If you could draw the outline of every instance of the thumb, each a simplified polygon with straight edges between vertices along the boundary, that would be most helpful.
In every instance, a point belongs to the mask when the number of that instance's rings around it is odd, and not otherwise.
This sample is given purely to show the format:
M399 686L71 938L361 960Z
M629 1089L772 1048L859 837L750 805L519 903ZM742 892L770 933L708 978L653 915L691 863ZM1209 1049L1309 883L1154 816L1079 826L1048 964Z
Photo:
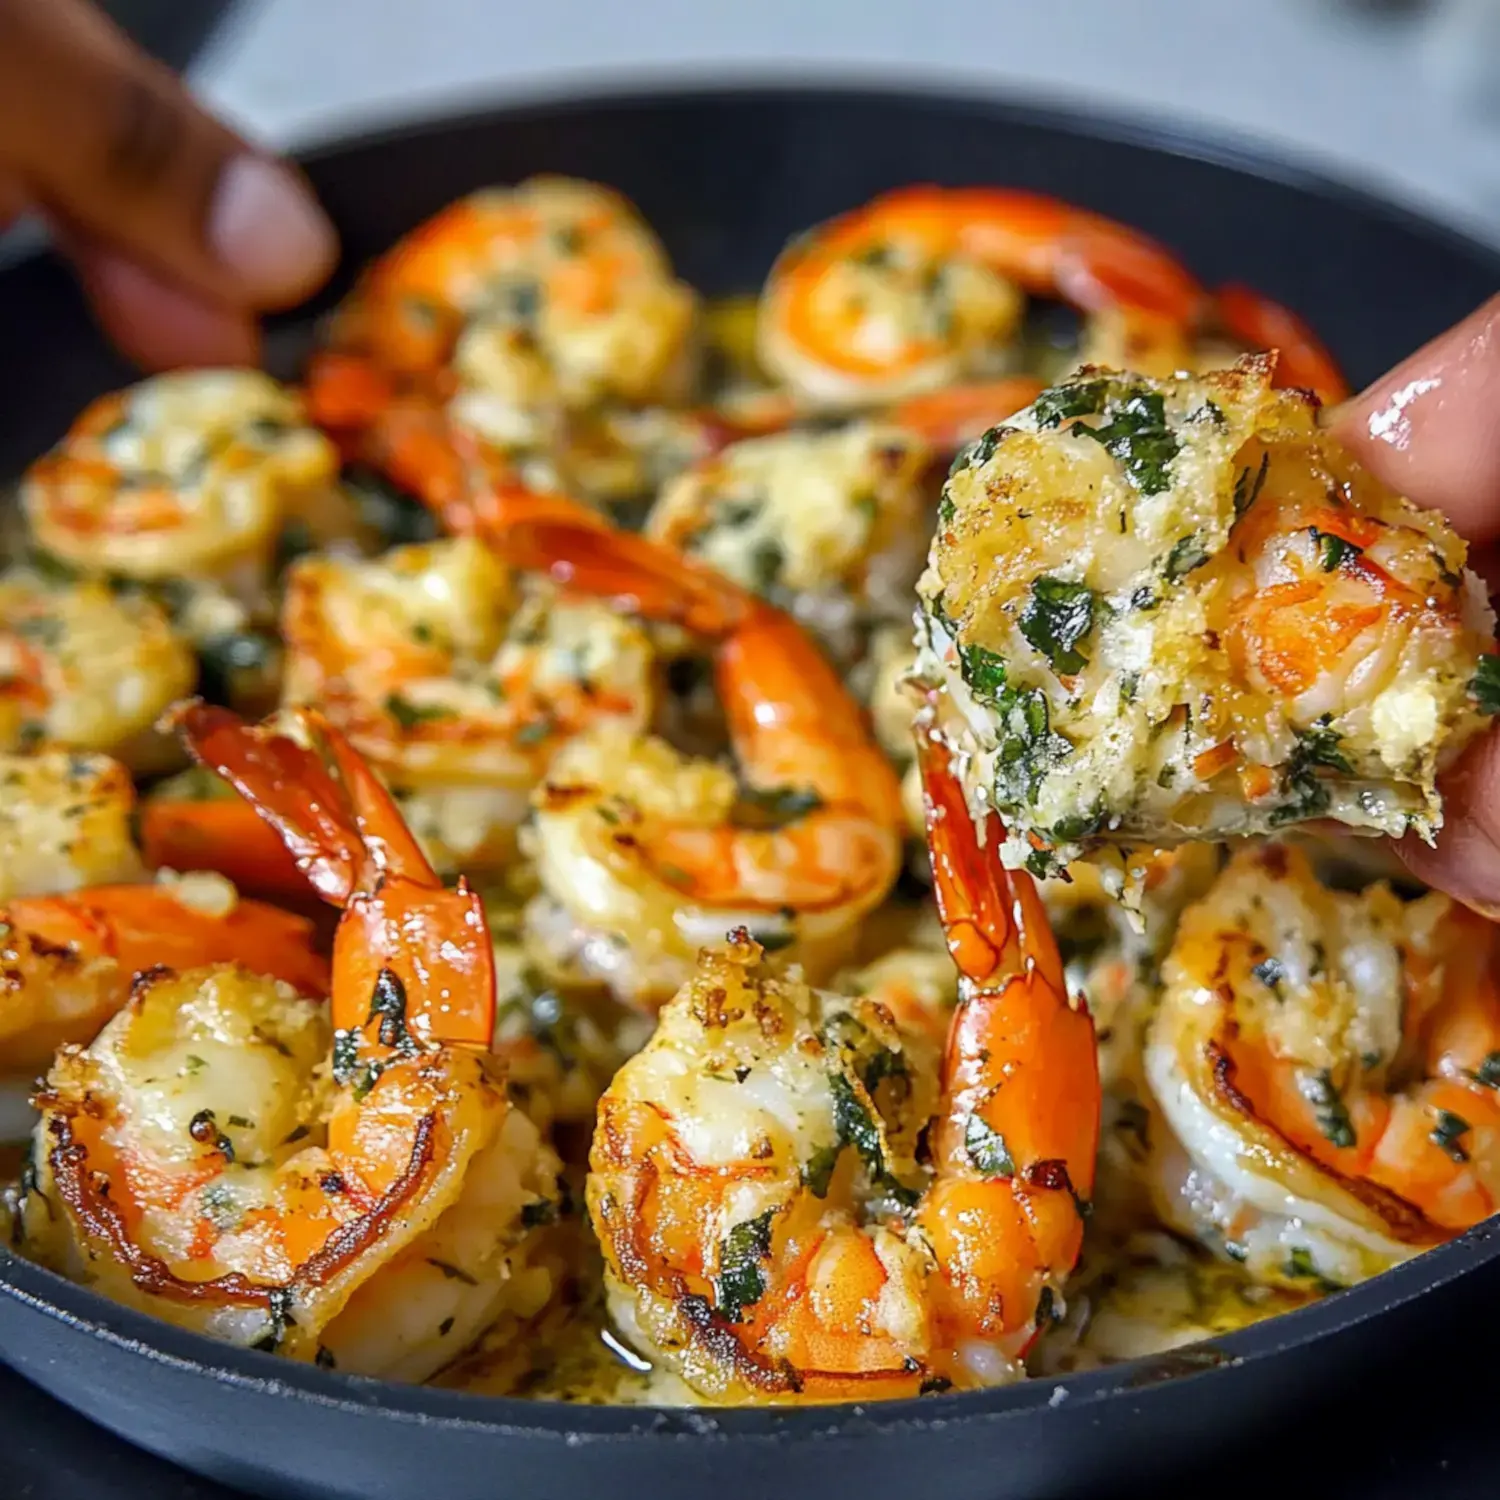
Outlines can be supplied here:
M1496 540L1500 535L1500 300L1498 296L1423 348L1339 411L1333 431L1365 466L1416 503L1443 511L1461 534L1482 545L1470 562L1493 582L1496 576ZM1396 848L1416 876L1493 919L1500 919L1500 728L1491 725L1441 778L1445 822L1431 848L1412 834L1398 841Z
M99 245L207 299L244 310L279 307L298 301L323 281L337 253L333 231L299 176L291 168L259 153L196 105L172 73L138 51L106 18L82 0L0 0L0 175L19 181L24 195L72 234Z

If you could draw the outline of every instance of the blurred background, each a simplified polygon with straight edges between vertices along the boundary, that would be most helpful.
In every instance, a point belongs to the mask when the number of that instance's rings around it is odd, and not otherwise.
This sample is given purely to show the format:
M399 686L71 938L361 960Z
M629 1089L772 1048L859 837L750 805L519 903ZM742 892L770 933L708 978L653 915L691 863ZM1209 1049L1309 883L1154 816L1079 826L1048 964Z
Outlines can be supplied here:
M189 73L206 98L271 144L294 147L331 132L475 99L528 96L644 78L828 77L1002 90L1157 116L1266 139L1345 177L1356 178L1492 240L1500 240L1500 0L1028 0L424 0L118 0L108 8L138 27L168 56L205 41Z

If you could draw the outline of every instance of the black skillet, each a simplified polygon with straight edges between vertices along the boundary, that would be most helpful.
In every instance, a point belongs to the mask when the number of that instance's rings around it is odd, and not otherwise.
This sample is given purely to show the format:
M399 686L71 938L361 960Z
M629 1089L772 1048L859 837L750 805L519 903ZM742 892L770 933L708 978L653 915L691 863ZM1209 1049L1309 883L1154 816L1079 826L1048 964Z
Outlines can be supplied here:
M195 1471L266 1495L374 1500L415 1495L450 1500L597 1495L825 1497L834 1493L1061 1498L1148 1480L1198 1451L1263 1440L1322 1395L1372 1377L1422 1326L1481 1312L1500 1285L1500 1237L1488 1224L1366 1285L1212 1343L1063 1381L869 1407L713 1412L564 1407L390 1386L225 1348L134 1314L0 1252L0 1354L21 1373L100 1423ZM709 293L753 289L788 235L889 186L915 181L996 182L1041 189L1119 217L1167 241L1207 280L1241 278L1309 313L1356 384L1365 381L1500 287L1500 257L1372 198L1243 150L1145 128L972 99L817 88L734 88L510 108L366 138L312 153L307 168L341 228L351 264L371 256L444 202L480 184L549 170L596 178L625 190L662 234L682 274ZM56 437L84 400L129 378L94 336L61 269L41 259L0 276L0 474L12 473ZM306 318L280 330L283 355L305 340ZM1332 1442L1379 1442L1379 1433L1344 1429Z

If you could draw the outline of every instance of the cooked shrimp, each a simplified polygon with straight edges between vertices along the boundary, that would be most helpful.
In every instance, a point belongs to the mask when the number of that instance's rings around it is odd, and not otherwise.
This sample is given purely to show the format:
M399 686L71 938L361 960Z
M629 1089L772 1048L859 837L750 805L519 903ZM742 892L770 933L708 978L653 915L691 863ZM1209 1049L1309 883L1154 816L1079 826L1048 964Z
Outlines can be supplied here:
M184 710L180 724L199 754L231 768L331 895L345 904L334 951L333 1016L244 967L150 970L137 980L128 1006L88 1049L64 1049L48 1079L22 1222L27 1251L126 1303L218 1338L360 1373L414 1381L429 1377L502 1319L519 1330L549 1302L557 1282L541 1227L558 1213L557 1162L482 1056L437 1039L493 1019L493 971L483 915L467 896L438 889L371 773L335 731L321 729L342 781L336 784L312 751L199 705Z
M471 870L493 865L513 849L509 835L527 813L529 795L562 745L587 728L607 725L638 733L650 718L654 696L654 653L643 629L597 601L556 596L550 584L522 582L480 541L460 538L394 550L375 560L359 562L326 557L305 559L289 570L282 621L287 650L284 702L317 707L407 800L406 816L447 858Z
M1154 1142L1159 1205L1167 1220L1272 1282L1349 1285L1489 1217L1500 1194L1500 995L1496 981L1495 928L1438 894L1403 903L1381 884L1357 894L1323 888L1295 847L1274 845L1239 853L1209 893L1185 913L1163 972L1165 991L1144 1061L1166 1127Z
M308 920L256 902L239 900L233 887L216 875L199 875L168 883L86 887L65 893L13 897L0 910L0 963L5 978L0 993L0 1072L33 1076L63 1043L86 1043L127 1003L136 976L164 965L185 967L238 962L315 997L327 993L328 969Z
M794 240L770 273L760 309L759 350L762 365L812 405L841 408L878 404L990 373L1003 361L1021 323L1025 293L1063 298L1085 308L1127 306L1141 318L1190 326L1199 314L1203 293L1170 253L1134 230L1050 198L1015 190L918 186L890 192Z
M683 758L664 742L604 727L573 741L557 755L537 796L536 852L547 899L537 934L564 968L607 980L619 995L651 1004L671 993L690 969L698 945L733 926L752 924L788 955L819 967L844 959L858 919L881 901L899 872L900 790L855 701L825 658L790 617L657 542L622 532L568 498L501 488L454 492L436 506L452 529L477 535L515 566L548 571L572 592L615 601L647 617L708 636L715 643L718 688L745 788L723 766Z
M928 758L933 847L950 946L964 978L943 1055L923 1022L908 1027L874 998L829 996L759 968L760 948L744 934L703 957L698 973L663 1011L654 1040L621 1070L601 1104L588 1188L590 1211L606 1257L611 1310L619 1326L712 1401L819 1401L889 1397L1014 1380L1039 1328L1060 1310L1059 1286L1079 1253L1082 1204L1091 1190L1098 1104L1090 1024L1065 998L1060 962L1028 876L1007 876L979 848L960 792Z
M1312 390L1324 404L1337 404L1351 393L1335 360L1304 320L1286 307L1245 286L1236 284L1222 287L1207 301L1203 323L1196 328L1163 320L1143 320L1120 308L1102 307L1088 316L1077 363L1130 371L1162 380L1183 372L1203 373L1232 365L1241 354L1275 351L1274 383L1279 387Z
M783 606L809 627L841 662L860 659L868 626L877 621L910 617L910 593L921 567L928 503L921 484L930 461L927 448L895 426L859 422L833 432L791 433L734 443L665 487L646 524L646 534L699 559L742 586Z
M156 605L144 597L112 591L103 582L58 580L24 568L0 573L0 748L25 751L54 746L109 753L140 772L159 767L172 750L153 730L156 720L169 703L191 690L198 670L191 649Z
M1254 833L1324 817L1370 832L1432 834L1442 819L1434 778L1485 723L1476 691L1495 626L1482 584L1465 569L1465 546L1439 514L1420 510L1379 484L1318 429L1314 397L1270 388L1271 361L1259 357L1204 377L1158 382L1093 370L1053 390L971 450L949 479L921 595L922 674L945 687L952 740L966 753L970 796L999 808L1011 830L1004 857L1046 872L1105 841L1159 844Z
M898 785L855 705L824 658L787 616L752 600L741 624L720 644L717 671L740 777L723 765L682 756L661 740L606 732L581 737L557 756L537 797L535 851L544 895L534 911L533 933L566 967L603 978L620 994L646 1004L666 998L691 970L697 948L734 926L750 926L765 945L823 975L847 958L861 918L886 896L899 870L901 821Z
M125 884L144 879L143 865L132 838L132 820L136 805L132 780L122 765L102 755L52 751L28 756L0 754L0 903L17 897L59 895L85 886Z
M282 522L326 507L336 489L338 455L330 441L308 424L300 398L262 374L248 370L196 370L158 376L92 403L80 416L56 450L34 464L22 484L21 501L38 544L55 557L86 571L152 581L182 576L215 579L246 596L263 587Z
M332 346L407 384L441 393L455 422L505 449L541 447L553 437L560 414L606 401L676 404L685 396L695 365L696 300L690 289L673 278L665 253L647 225L623 196L594 184L557 177L535 177L513 188L487 188L457 201L416 229L370 268L333 324ZM321 377L315 361L312 380L316 408Z

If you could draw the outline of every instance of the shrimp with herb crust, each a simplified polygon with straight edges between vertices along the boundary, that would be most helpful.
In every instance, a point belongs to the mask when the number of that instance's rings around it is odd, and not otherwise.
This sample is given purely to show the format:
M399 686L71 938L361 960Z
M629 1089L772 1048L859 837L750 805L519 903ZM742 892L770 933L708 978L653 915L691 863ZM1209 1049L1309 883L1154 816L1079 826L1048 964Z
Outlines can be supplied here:
M1483 726L1485 705L1494 703L1493 613L1452 527L1381 486L1318 427L1313 396L1271 388L1272 360L1260 357L1203 377L1158 381L1087 369L973 446L950 475L920 596L921 675L945 690L945 730L965 758L965 780L976 805L994 805L1010 829L1004 857L1045 873L1104 844L1157 846L1263 832L1329 818L1366 832L1431 836L1442 820L1435 777Z
M1252 1277L1290 1287L1354 1283L1491 1216L1500 1194L1500 994L1496 979L1496 928L1436 892L1405 903L1382 883L1356 893L1325 888L1294 845L1270 845L1238 853L1206 895L1186 910L1163 968L1164 995L1149 1032L1144 1062L1159 1118L1152 1122L1153 1170L1158 1207L1168 1222L1246 1267Z
M736 1402L871 1399L1012 1381L1038 1332L1060 1309L1060 1285L1080 1250L1083 1206L1091 1191L1099 1093L1090 1020L1066 998L1060 961L1030 877L1006 874L980 846L943 751L928 741L923 754L939 900L960 985L943 1051L931 1007L908 990L898 1013L872 995L838 998L764 972L758 946L743 934L704 956L699 971L662 1013L655 1038L621 1070L601 1103L588 1187L590 1212L606 1254L611 1310L624 1333L657 1353L705 1399Z
M88 1048L63 1050L47 1080L21 1222L26 1251L125 1303L215 1337L340 1369L404 1380L424 1380L498 1325L520 1334L551 1299L558 1283L544 1228L558 1213L555 1157L507 1094L486 1053L451 1043L493 1023L493 972L488 933L476 902L437 885L379 783L335 730L312 722L339 778L310 750L287 738L249 729L224 711L190 705L178 719L197 756L228 770L302 860L316 888L344 908L334 946L331 1014L243 965L147 970L135 981L128 1006Z

